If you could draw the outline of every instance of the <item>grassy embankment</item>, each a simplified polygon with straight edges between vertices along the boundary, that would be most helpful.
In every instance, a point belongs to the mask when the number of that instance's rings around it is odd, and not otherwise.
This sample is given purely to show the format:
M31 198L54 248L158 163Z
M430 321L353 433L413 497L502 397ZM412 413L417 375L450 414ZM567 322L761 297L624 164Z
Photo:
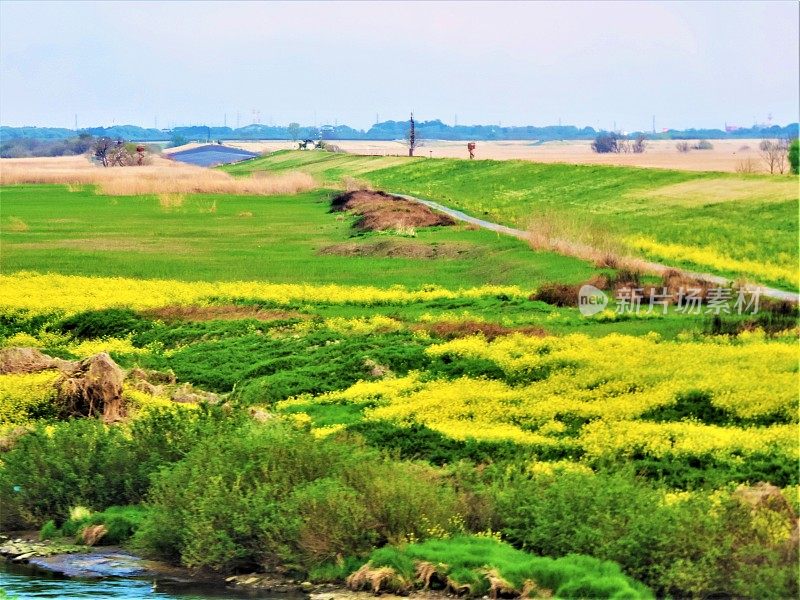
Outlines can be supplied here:
M704 173L618 167L530 163L526 161L467 161L452 159L415 159L386 166L384 157L354 157L316 153L281 152L225 169L234 174L243 174L263 169L277 171L301 169L330 182L345 174L365 179L380 189L432 199L491 221L587 244L624 254L629 253L674 266L793 289L798 289L798 185L796 177Z

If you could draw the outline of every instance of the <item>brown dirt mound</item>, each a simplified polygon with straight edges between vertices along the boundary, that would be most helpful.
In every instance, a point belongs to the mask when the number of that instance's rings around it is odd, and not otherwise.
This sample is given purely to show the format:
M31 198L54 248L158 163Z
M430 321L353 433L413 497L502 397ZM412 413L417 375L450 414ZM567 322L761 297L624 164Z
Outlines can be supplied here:
M301 313L293 311L261 309L255 306L222 305L218 306L170 306L149 310L143 312L146 316L153 317L169 321L200 321L223 320L254 319L264 321L268 321L297 318L307 318Z
M383 231L393 229L439 226L449 226L455 224L454 220L448 216L434 211L426 206L395 196L379 191L358 190L343 193L332 199L331 206L332 211L348 211L361 216L356 225L358 229L369 231Z
M471 244L449 243L421 243L392 240L380 240L366 243L348 242L331 245L320 250L319 254L354 257L364 256L377 257L426 259L442 259L467 258L472 256L477 252Z
M72 372L64 374L56 384L59 399L65 416L83 416L90 417L102 415L104 421L111 422L120 420L125 414L122 397L124 373L107 353L100 353L80 361Z
M42 353L38 350L33 348L17 347L11 347L0 350L0 374L15 374L34 373L50 369L69 370L76 367L77 363L73 361L69 361L51 357Z

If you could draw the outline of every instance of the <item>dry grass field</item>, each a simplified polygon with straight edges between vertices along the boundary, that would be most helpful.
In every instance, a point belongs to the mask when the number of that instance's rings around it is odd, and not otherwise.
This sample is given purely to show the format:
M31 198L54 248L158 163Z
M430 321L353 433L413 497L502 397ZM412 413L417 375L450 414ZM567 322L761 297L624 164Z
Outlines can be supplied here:
M677 150L675 141L650 141L644 154L597 154L592 151L589 140L539 143L528 141L477 141L476 159L521 159L545 163L596 164L702 171L736 172L749 164L753 172L767 172L758 150L759 140L746 140L711 140L713 150L691 150L687 153L682 153ZM406 155L407 150L402 141L360 141L334 140L329 142L350 153L372 155ZM466 142L423 140L417 151L417 156L468 158ZM297 149L297 144L290 141L228 141L227 145L255 152L268 152L287 149ZM178 148L166 150L167 153L194 147L201 144L189 144ZM697 141L689 141L692 146Z
M41 183L46 184L66 184L72 186L96 184L102 194L120 196L156 194L165 195L168 203L170 194L208 193L250 195L293 194L314 189L318 185L310 174L297 172L275 173L256 173L249 177L234 177L224 172L155 157L148 166L104 168L94 164L82 156L67 157L16 159L0 159L0 185Z

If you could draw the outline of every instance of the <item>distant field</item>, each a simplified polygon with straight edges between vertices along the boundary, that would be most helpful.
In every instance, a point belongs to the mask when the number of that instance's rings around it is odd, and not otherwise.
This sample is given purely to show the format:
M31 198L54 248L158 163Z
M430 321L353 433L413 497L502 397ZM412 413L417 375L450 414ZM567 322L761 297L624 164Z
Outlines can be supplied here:
M749 163L756 172L766 172L766 167L758 152L759 140L743 139L739 140L711 140L713 150L692 150L687 153L678 152L675 141L660 140L648 142L646 153L640 154L596 154L591 149L589 140L544 142L526 141L477 141L476 158L502 160L521 159L535 162L627 166L698 171L736 172L744 163ZM348 153L375 155L407 155L407 149L403 141L361 141L333 140L329 141ZM416 153L418 157L449 158L469 158L465 141L423 140ZM254 142L233 140L224 143L230 146L242 148L254 152L273 152L279 150L297 149L297 143L289 141L260 141ZM187 145L169 152L193 146ZM691 145L697 140L690 140Z
M796 289L798 278L798 187L794 178L583 165L535 164L526 161L450 160L367 157L300 151L278 153L225 169L242 175L255 170L303 170L329 182L350 174L369 181L380 189L432 199L480 217L519 228L544 229L554 235L645 257L672 265ZM396 165L386 166L389 160L399 161Z

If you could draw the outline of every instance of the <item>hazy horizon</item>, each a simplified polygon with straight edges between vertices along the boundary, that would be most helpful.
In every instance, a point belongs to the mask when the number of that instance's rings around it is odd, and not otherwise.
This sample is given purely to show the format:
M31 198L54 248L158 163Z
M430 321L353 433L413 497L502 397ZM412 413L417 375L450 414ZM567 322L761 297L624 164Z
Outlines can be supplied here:
M193 124L242 126L258 121L264 124L345 124L365 130L377 120L406 120L411 109L419 120L437 119L452 125L457 115L459 124L546 125L565 124L606 129L651 130L654 114L657 129L723 128L725 123L748 127L755 123L786 124L798 121L798 19L800 8L796 2L507 3L463 2L304 3L187 2L0 2L0 124L74 128L76 113L79 127L129 124L162 128Z

